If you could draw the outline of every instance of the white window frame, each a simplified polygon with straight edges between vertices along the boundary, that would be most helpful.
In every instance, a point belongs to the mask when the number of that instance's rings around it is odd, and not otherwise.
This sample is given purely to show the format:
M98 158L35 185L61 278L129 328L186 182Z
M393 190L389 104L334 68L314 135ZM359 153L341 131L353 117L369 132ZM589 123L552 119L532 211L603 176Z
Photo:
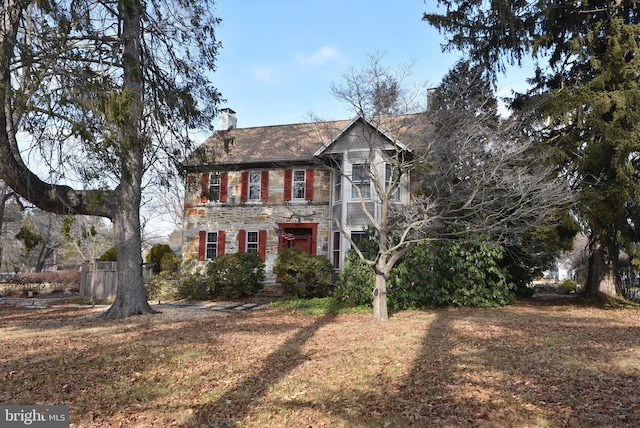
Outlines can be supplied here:
M217 257L218 253L218 232L206 232L205 259L209 260ZM209 252L213 252L212 256Z
M245 253L252 253L259 254L259 230L250 230L252 231L247 230L246 232ZM255 240L253 239L255 236Z
M337 172L334 176L333 190L334 192L334 203L341 202L342 198L342 174L338 173Z
M221 181L221 174L217 173L209 173L208 194L208 200L218 202L220 201Z
M332 262L335 269L339 269L342 263L341 250L341 231L335 231L333 232L332 255Z
M248 172L248 180L247 199L250 201L260 201L261 191L262 173L259 171Z
M306 170L292 170L292 178L291 189L292 193L291 195L292 199L299 200L304 200L306 195Z
M352 165L351 183L352 187L351 192L351 200L357 200L362 199L367 200L371 199L371 175L370 169L371 167L369 163L361 163ZM361 171L360 175L356 177L356 169ZM358 190L360 187L360 193Z
M391 164L385 164L385 190L388 191L390 184L393 180L397 180L396 186L392 193L388 195L388 200L396 202L400 201L400 185L399 172L397 168L393 168ZM391 173L393 169L393 178Z

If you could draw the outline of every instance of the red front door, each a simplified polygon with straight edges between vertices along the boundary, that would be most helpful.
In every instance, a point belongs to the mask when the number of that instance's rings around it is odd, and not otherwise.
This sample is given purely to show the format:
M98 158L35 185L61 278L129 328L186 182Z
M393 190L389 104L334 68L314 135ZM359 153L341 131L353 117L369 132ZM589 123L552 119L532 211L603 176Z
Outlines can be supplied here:
M306 235L308 236L296 236L295 240L291 241L289 241L290 243L290 247L294 247L294 246L299 248L306 253L311 254L311 236Z
M316 253L316 243L317 223L279 223L278 225L279 229L283 232L280 238L279 248L288 248L297 247L306 253L313 255Z

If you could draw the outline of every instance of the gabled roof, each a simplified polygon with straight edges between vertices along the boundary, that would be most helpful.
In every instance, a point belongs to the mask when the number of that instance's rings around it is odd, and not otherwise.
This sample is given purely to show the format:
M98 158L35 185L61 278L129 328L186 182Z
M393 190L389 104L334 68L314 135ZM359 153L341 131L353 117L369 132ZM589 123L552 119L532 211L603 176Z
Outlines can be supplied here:
M390 132L389 129L401 129L402 120L418 115L405 115L368 120L358 115L350 120L343 120L245 128L234 128L227 131L219 131L210 137L191 155L184 162L186 167L206 170L206 166L214 163L230 166L241 166L286 163L312 163L315 157L319 156L360 120L364 121L389 140L404 150L410 145L409 140L414 137L406 132ZM231 142L228 154L224 149L225 140Z
M417 115L388 116L378 117L370 119L360 115L356 116L350 121L336 134L314 153L314 156L320 156L343 136L359 121L366 123L374 130L385 138L391 143L396 145L401 150L410 150L406 144L401 140L405 138L409 144L411 138L408 133L407 118L413 118L411 123L413 126L416 122L415 119Z

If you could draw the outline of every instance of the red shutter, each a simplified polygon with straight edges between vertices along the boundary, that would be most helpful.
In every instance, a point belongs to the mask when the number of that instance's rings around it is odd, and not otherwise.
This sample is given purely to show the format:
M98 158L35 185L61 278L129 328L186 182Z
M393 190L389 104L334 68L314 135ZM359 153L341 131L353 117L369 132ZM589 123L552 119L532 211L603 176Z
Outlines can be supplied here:
M221 230L219 230L217 236L218 240L217 245L217 255L220 256L224 254L225 252L225 246L226 232Z
M258 252L262 260L265 261L266 259L266 249L267 231L265 230L261 230L259 231L258 242Z
M207 236L207 232L203 230L199 232L199 239L198 256L198 260L202 261L205 260L206 240Z
M225 172L221 174L220 183L220 191L219 200L222 204L227 202L227 197L228 177L228 173Z
M263 201L267 201L268 199L268 190L269 176L269 172L268 170L264 170L261 174L261 181L260 200Z
M305 189L305 200L310 201L314 200L313 199L314 179L314 169L307 169L306 171L305 184L306 188Z
M246 232L243 228L238 231L238 252L242 253L246 252Z
M240 201L243 202L247 202L248 186L248 173L249 172L245 171L241 173L241 190Z
M290 169L286 169L285 171L284 182L284 200L289 202L292 198L292 170Z
M208 192L209 180L209 174L204 172L201 176L201 203L206 203L208 199L207 196Z

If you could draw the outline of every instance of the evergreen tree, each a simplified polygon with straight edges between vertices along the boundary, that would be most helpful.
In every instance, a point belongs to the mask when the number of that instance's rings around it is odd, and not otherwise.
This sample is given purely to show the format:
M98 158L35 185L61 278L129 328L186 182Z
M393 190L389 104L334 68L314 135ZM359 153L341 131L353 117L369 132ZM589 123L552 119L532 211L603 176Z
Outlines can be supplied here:
M443 13L428 13L422 18L449 36L446 49L460 49L469 54L472 61L494 77L509 65L519 64L529 55L539 64L531 79L532 90L525 94L518 94L513 98L512 107L536 106L540 138L556 150L556 159L560 172L570 178L580 193L578 211L590 239L590 258L587 291L616 294L616 267L620 250L625 250L633 257L637 255L638 232L638 210L640 146L639 134L640 58L638 49L640 13L638 2L628 0L606 1L602 0L576 3L557 0L538 2L496 0L491 2L442 0L437 3L445 8Z
M213 0L170 1L108 0L103 2L58 0L40 2L6 0L0 14L0 94L4 106L0 111L0 176L15 192L41 209L60 214L81 214L105 217L112 220L118 256L118 288L115 302L105 314L111 318L151 312L144 288L142 272L140 207L142 190L149 178L148 169L161 158L179 161L194 145L189 133L195 129L211 129L220 95L203 73L213 69L219 44L213 31L220 20L212 15ZM42 153L42 163L52 174L44 180L23 160L16 135L24 131L32 137L33 153ZM79 183L75 189L62 183Z

